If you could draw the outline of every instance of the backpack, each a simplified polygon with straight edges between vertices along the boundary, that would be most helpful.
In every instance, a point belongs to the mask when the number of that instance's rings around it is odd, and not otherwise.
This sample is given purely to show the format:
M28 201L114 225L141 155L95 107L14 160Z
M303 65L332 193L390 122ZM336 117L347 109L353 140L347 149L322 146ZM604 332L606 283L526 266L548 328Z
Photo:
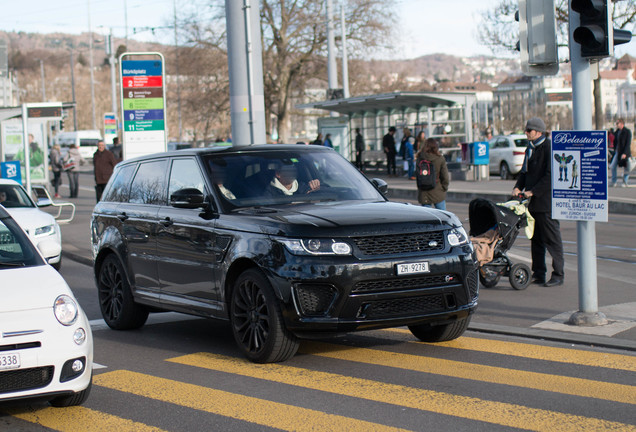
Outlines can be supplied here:
M436 184L436 176L434 164L432 162L424 159L418 161L416 168L416 181L418 189L425 191L430 190L435 188Z

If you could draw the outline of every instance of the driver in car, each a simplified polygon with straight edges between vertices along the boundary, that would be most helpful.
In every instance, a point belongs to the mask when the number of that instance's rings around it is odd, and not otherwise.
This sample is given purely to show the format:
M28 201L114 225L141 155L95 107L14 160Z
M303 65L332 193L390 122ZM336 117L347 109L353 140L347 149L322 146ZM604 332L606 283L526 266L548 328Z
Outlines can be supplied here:
M264 191L267 196L287 196L310 193L320 189L320 181L317 179L310 180L308 183L304 184L299 183L297 179L297 167L292 163L281 165L277 168L273 179Z
M1 203L7 200L7 196L5 191L0 191L0 203Z

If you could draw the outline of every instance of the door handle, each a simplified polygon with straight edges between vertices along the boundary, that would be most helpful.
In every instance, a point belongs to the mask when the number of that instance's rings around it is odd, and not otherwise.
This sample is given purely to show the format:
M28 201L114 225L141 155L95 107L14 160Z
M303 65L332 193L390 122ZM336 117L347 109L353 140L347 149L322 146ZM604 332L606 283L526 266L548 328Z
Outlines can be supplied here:
M159 222L166 227L170 226L174 223L173 222L169 217L167 217Z
M118 215L117 216L118 219L123 222L129 218L125 212L122 213Z

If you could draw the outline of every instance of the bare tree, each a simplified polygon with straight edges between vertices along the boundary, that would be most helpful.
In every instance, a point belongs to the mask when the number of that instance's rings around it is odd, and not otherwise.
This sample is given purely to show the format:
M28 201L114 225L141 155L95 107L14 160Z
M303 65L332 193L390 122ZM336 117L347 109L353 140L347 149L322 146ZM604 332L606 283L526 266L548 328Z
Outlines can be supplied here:
M266 122L272 114L277 118L280 138L287 139L289 134L289 118L292 107L292 97L299 97L307 81L317 78L325 80L326 74L326 30L324 0L260 0ZM390 23L394 21L394 6L383 0L348 0L345 5L345 16L348 46L348 52L352 58L360 58L369 53L375 48L386 47L390 41L391 31ZM185 39L199 47L211 47L226 48L225 41L224 0L211 0L206 2L208 9L198 8L185 19L187 32ZM208 11L203 18L202 10Z

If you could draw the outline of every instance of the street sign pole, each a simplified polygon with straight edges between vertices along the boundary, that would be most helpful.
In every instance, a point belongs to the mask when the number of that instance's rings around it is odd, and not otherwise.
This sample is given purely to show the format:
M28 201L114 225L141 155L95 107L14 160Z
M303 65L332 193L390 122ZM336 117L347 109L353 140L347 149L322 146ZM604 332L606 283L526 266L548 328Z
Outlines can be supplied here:
M604 314L598 311L597 271L595 221L577 221L577 254L579 301L579 311L573 314L567 323L583 326L594 326L607 324L607 320ZM580 24L580 15L572 10L570 0L569 21L569 38L570 60L572 76L573 120L574 130L592 130L591 74L589 62L581 56L581 46L574 42L573 32ZM607 177L603 180L607 183Z

